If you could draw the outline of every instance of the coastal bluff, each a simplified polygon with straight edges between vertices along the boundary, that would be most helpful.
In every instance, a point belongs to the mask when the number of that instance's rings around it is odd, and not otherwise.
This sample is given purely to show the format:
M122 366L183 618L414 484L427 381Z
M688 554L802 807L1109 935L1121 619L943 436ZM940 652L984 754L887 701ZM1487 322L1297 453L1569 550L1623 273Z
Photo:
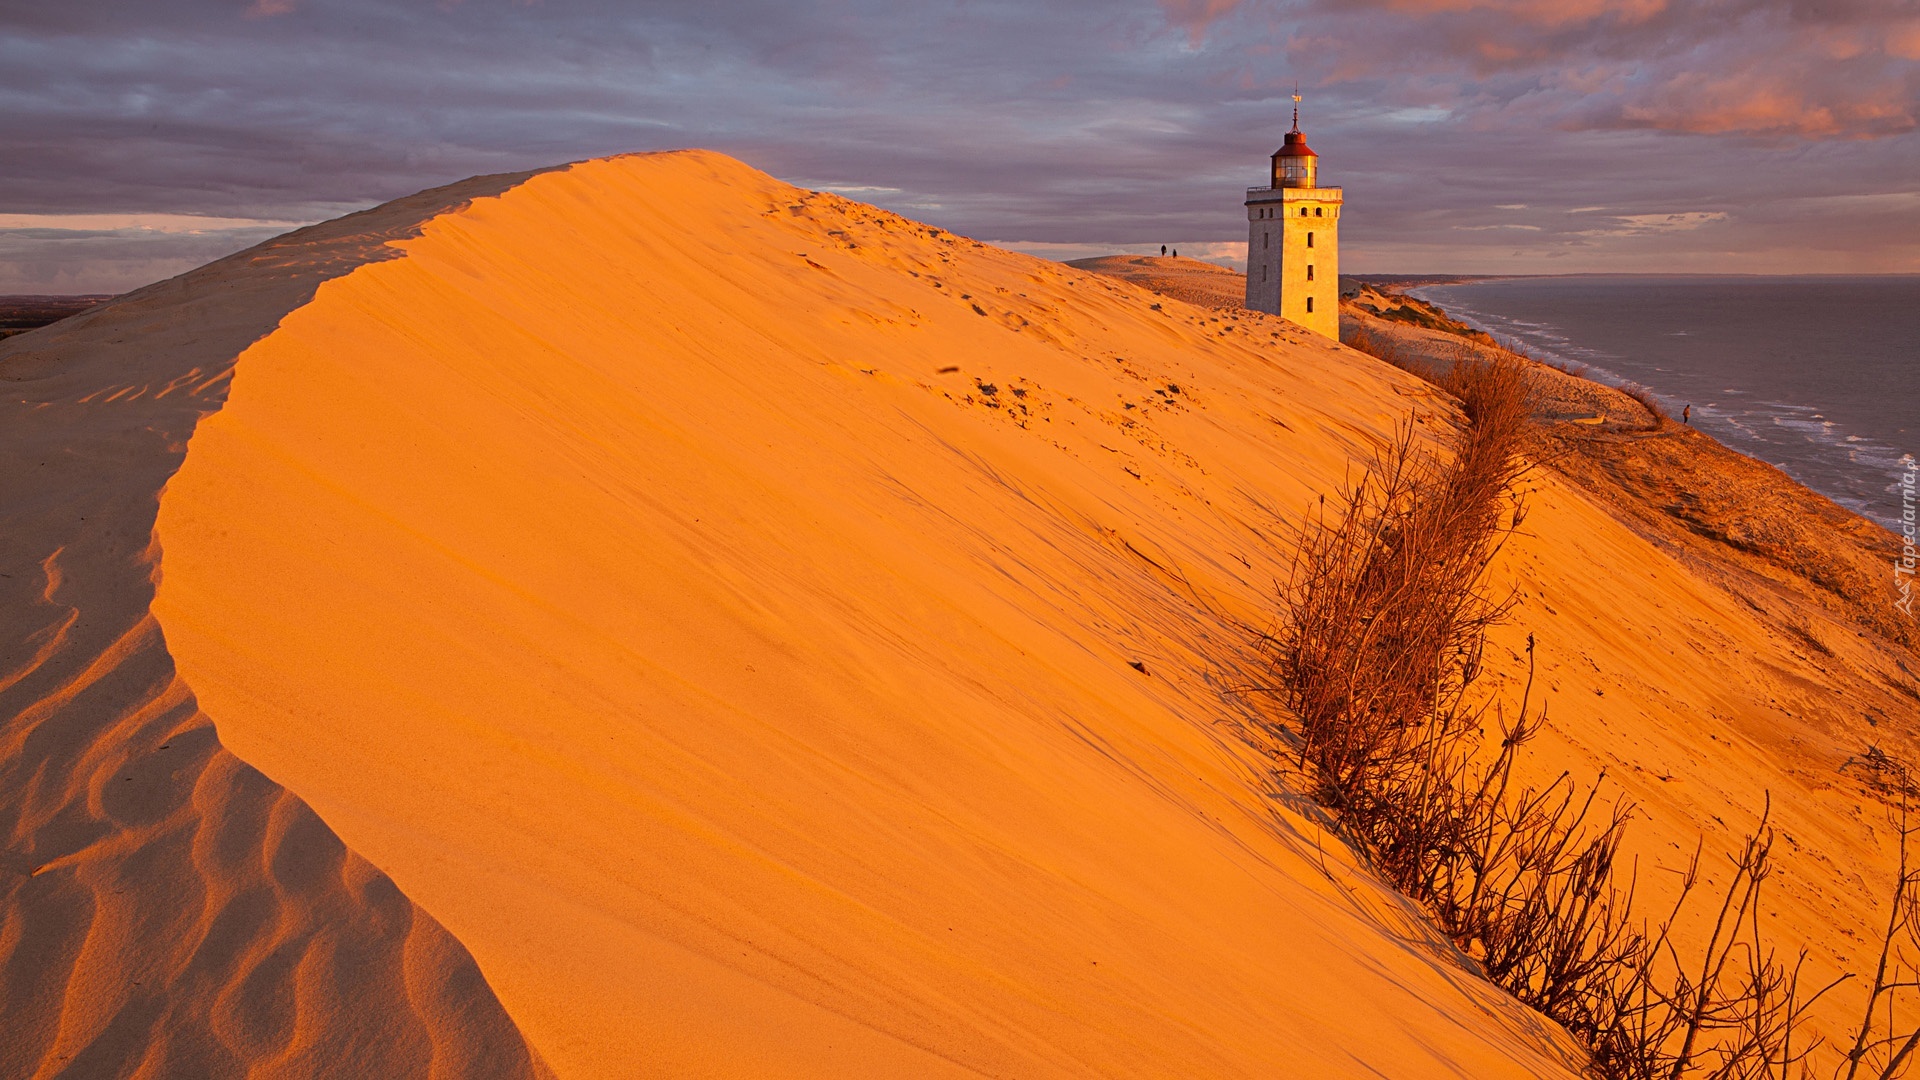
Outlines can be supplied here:
M57 1076L83 1053L107 1075L271 1075L488 1076L1577 1076L1580 1053L1564 1033L1481 980L1413 905L1375 880L1288 770L1285 719L1263 695L1253 641L1274 620L1300 520L1406 423L1438 443L1460 420L1450 401L1411 375L1272 316L1194 306L1120 280L996 249L700 151L625 156L458 185L310 229L0 344L0 451L23 496L5 501L6 898L0 916L6 1020L34 1037L0 1043L0 1073ZM1529 478L1530 518L1495 570L1523 599L1488 654L1502 686L1523 677L1517 643L1537 634L1552 721L1534 772L1604 771L1646 809L1632 841L1652 880L1701 837L1716 852L1747 828L1767 790L1788 833L1768 918L1828 967L1859 948L1892 856L1876 806L1838 766L1873 729L1842 711L1838 670L1886 668L1866 636L1814 651L1556 473Z

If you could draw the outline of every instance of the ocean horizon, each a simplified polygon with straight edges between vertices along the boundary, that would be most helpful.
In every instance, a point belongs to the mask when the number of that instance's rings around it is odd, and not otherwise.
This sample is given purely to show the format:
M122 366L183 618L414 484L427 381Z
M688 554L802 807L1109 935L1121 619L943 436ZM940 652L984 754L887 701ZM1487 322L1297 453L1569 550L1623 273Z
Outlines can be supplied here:
M1653 392L1677 419L1690 404L1693 424L1732 448L1778 467L1794 480L1897 532L1902 512L1901 478L1920 441L1920 275L1582 274L1496 278L1416 287L1408 291L1504 343L1544 360L1587 368L1588 375L1608 384L1639 383Z

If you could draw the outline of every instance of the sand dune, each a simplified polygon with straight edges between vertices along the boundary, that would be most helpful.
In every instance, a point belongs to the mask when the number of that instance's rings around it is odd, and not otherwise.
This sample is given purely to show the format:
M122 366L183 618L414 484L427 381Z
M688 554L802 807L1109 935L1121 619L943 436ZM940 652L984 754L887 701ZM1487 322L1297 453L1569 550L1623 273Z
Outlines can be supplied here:
M1534 1017L1471 978L1407 907L1321 843L1221 695L1285 558L1273 535L1417 401L1440 409L1414 381L1271 319L1233 329L1107 280L985 247L841 199L791 188L719 155L690 153L587 162L429 223L404 257L336 279L242 356L228 407L201 426L160 510L165 575L156 608L186 677L237 752L300 796L469 947L521 1030L561 1076L1560 1075L1568 1050Z
M1742 841L1770 796L1780 833L1766 907L1770 937L1785 953L1808 947L1807 985L1818 987L1848 971L1857 978L1819 1000L1801 1044L1825 1037L1814 1058L1818 1075L1851 1040L1882 931L1898 860L1887 795L1867 785L1855 759L1873 746L1909 761L1920 760L1920 693L1911 622L1893 608L1887 570L1899 541L1884 529L1672 419L1660 422L1625 393L1542 366L1538 420L1546 440L1525 486L1534 512L1494 569L1497 586L1517 590L1522 607L1496 635L1508 661L1494 676L1516 698L1520 655L1530 634L1539 641L1541 683L1553 720L1522 766L1541 785L1564 772L1630 799L1639 807L1626 850L1636 860L1641 913L1663 916L1689 852L1704 843L1703 881L1708 889L1725 880L1725 854ZM1217 309L1237 309L1242 291L1236 276L1171 272L1156 260L1115 257L1078 264ZM1448 362L1464 341L1455 334L1377 315L1398 300L1363 289L1359 302L1343 307L1343 333L1362 328L1413 356ZM1700 901L1681 922L1683 943L1703 938L1715 909Z
M48 456L97 437L24 502L45 516L25 573L1 580L34 614L13 702L71 713L57 754L9 728L8 786L46 804L12 834L59 854L54 822L101 820L131 763L204 746L150 812L112 818L117 844L84 848L102 870L8 878L6 994L36 977L43 878L95 901L138 909L60 956L98 958L39 984L33 1031L64 1032L127 971L162 971L164 1016L118 1041L121 1062L150 1045L212 1046L285 1075L326 1074L282 1045L432 1050L439 1075L680 1076L1567 1076L1579 1059L1563 1035L1481 981L1414 909L1363 871L1282 773L1257 713L1247 649L1288 566L1292 523L1408 417L1438 434L1455 418L1425 384L1275 318L1188 306L1117 281L986 247L834 196L797 190L717 154L690 152L593 161L334 224L341 251L270 297L234 262L190 311L140 310L177 359L215 311L244 330L193 344L213 363L170 395L155 351L119 349L110 307L67 329L70 354L19 358L52 330L7 346L36 436ZM1525 600L1502 645L1537 632L1555 719L1531 773L1606 770L1648 809L1633 839L1650 893L1700 834L1725 847L1771 788L1790 834L1769 919L1831 969L1870 923L1887 853L1874 806L1835 769L1866 729L1839 706L1856 673L1890 670L1877 641L1847 638L1817 657L1702 568L1652 544L1570 483L1537 473L1528 525L1497 569ZM238 963L206 975L142 933L188 894L224 902ZM240 1007L288 1000L253 988L299 955L296 1036L232 1035ZM98 713L71 706L59 688L127 670L147 673ZM120 505L114 530L81 528L70 492L82 487ZM55 1075L63 1033L3 1062ZM394 1057L361 1074L414 1075Z
M1155 292L1199 306L1242 310L1245 298L1245 275L1222 266L1189 258L1141 256L1103 256L1071 261L1068 265L1139 284Z
M0 886L0 1077L535 1076L541 1071L466 951L375 868L349 851L300 799L232 756L179 676L148 608L158 567L152 531L160 491L180 462L197 421L226 399L234 357L329 278L398 252L386 245L435 215L523 178L482 179L295 234L0 346L0 718L0 822L6 841Z

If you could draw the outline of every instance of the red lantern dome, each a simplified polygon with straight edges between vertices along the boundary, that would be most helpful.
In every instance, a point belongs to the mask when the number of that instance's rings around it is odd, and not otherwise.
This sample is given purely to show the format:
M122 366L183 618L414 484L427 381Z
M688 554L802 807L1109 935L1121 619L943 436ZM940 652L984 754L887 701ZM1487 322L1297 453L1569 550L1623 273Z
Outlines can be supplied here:
M1272 187L1277 187L1312 188L1316 186L1317 154L1308 147L1298 125L1298 94L1296 90L1292 130L1285 134L1283 146L1272 155Z

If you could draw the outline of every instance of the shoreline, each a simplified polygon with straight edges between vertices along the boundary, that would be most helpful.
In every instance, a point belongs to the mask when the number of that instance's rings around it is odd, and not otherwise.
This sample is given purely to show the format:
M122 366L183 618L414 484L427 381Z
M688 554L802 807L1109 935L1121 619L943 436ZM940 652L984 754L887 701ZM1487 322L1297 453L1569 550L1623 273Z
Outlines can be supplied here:
M1543 397L1535 412L1548 447L1542 463L1572 480L1648 540L1725 578L1729 590L1760 611L1773 607L1756 601L1762 586L1783 602L1775 616L1819 653L1828 651L1809 616L1816 607L1840 625L1867 630L1911 654L1920 643L1914 620L1895 609L1890 561L1899 554L1899 532L1806 485L1780 467L1730 445L1706 431L1650 409L1639 394L1501 347L1535 365ZM1391 363L1450 363L1463 347L1485 347L1462 332L1487 333L1419 297L1391 297L1421 306L1427 325L1375 315L1363 297L1343 306L1353 325L1342 339ZM1435 312L1454 328L1435 327Z
M1692 425L1730 450L1769 464L1800 485L1891 531L1898 532L1900 509L1897 500L1888 506L1883 497L1895 491L1903 447L1879 433L1828 420L1828 413L1845 399L1822 404L1797 399L1791 388L1770 385L1745 371L1723 373L1677 366L1671 369L1623 354L1608 352L1571 336L1536 342L1515 326L1532 326L1519 317L1443 304L1433 291L1456 284L1484 284L1518 279L1486 278L1468 282L1438 283L1405 289L1404 294L1441 313L1444 318L1479 332L1500 347L1616 389L1642 388L1678 417L1683 406L1692 406ZM1709 379L1725 387L1705 399L1675 384L1676 380ZM1678 277L1687 275L1610 275L1616 278ZM1844 275L1853 279L1891 275ZM1651 367L1649 371L1629 371L1632 366ZM1758 281L1774 275L1746 275ZM1595 277L1601 275L1559 275L1563 277Z
M1819 640L1814 624L1828 620L1866 630L1910 654L1920 647L1920 626L1893 608L1890 562L1899 552L1899 533L1805 484L1786 471L1695 426L1654 414L1628 391L1529 356L1549 397L1536 413L1549 449L1542 464L1562 473L1644 538L1698 566L1757 611L1777 607L1757 598L1769 592L1781 601L1773 615L1796 636ZM1342 342L1354 346L1356 332L1379 335L1413 365L1451 362L1463 347L1506 349L1492 336L1418 296L1363 287L1342 298ZM1118 257L1077 261L1076 266L1119 278L1172 298L1228 311L1243 310L1243 276L1218 269L1196 276L1159 260Z

